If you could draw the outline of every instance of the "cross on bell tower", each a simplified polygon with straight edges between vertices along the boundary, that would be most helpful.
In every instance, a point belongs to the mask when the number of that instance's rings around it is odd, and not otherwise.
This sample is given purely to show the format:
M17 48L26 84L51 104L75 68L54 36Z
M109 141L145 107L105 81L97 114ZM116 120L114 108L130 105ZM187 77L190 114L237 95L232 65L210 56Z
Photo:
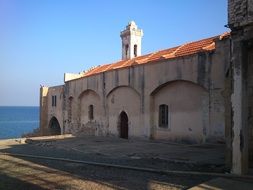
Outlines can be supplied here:
M139 29L138 28L134 21L131 21L121 33L120 36L122 40L122 59L124 60L133 58L141 55L141 42L143 34L143 30Z

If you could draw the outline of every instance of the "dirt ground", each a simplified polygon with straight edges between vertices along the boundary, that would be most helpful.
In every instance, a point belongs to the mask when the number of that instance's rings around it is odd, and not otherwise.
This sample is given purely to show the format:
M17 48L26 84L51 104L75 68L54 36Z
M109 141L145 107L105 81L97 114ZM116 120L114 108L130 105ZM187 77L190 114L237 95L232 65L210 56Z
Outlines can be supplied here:
M0 143L0 152L11 153L17 153L70 159L114 164L128 166L133 166L158 169L167 170L194 171L217 172L224 172L224 145L220 144L211 144L195 145L179 144L163 141L152 141L136 139L132 140L128 140L110 137L73 137L75 138L55 139L46 139L28 140L27 143L23 143L24 140L16 140L15 143ZM210 176L173 175L121 169L95 166L66 162L2 155L0 153L0 189L62 189L66 190L75 189L185 189L210 179Z

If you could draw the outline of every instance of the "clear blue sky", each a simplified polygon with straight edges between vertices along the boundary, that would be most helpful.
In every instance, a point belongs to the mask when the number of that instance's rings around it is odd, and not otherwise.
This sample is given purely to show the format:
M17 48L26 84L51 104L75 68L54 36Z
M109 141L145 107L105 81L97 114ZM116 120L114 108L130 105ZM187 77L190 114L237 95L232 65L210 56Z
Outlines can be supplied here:
M87 69L92 66L110 63L121 59L121 40L119 34L125 27L129 21L134 20L140 29L144 29L144 34L142 46L142 54L175 46L187 42L213 36L229 30L224 27L227 23L227 0L131 0L125 1L113 0L7 0L0 0L0 105L32 105L39 106L39 90L40 84L50 86L63 84L63 74L66 72L72 72L77 73Z

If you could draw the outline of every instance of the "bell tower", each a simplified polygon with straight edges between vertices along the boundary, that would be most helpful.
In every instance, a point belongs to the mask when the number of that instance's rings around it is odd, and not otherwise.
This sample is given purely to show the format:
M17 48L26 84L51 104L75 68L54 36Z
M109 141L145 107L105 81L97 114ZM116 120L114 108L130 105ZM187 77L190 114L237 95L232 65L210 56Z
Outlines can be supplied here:
M139 30L138 28L134 21L130 21L132 22L129 22L125 29L121 32L120 36L122 40L122 60L131 59L133 58L141 55L141 42L143 34L143 32L140 28Z

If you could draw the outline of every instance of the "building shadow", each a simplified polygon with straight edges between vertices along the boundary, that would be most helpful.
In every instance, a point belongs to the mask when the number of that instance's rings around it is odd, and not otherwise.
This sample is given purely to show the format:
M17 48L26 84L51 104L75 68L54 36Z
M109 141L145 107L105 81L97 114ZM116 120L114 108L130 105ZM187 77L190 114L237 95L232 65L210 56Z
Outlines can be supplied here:
M13 177L8 176L10 175L2 174L0 171L0 189L3 190L15 190L45 190L45 188L42 188L42 187L25 181L19 180L20 179Z
M172 175L167 175L148 172L143 172L106 167L101 167L60 161L37 159L26 157L10 156L13 158L8 157L0 158L0 163L9 163L5 167L1 165L0 171L5 177L16 176L17 184L26 184L32 181L36 185L30 184L32 189L79 189L78 184L81 186L87 184L101 189L105 188L112 189L142 189L175 188L184 189L211 179L211 177L203 176ZM19 145L13 145L8 148L0 150L0 152L26 154L59 157L80 160L84 160L86 159L84 155L78 157L73 152L69 152L65 150L57 150L53 148L43 147L26 144L21 144ZM6 171L10 170L9 166L14 166L19 169L6 174ZM22 173L22 170L27 170L27 173ZM96 161L96 157L92 160Z

